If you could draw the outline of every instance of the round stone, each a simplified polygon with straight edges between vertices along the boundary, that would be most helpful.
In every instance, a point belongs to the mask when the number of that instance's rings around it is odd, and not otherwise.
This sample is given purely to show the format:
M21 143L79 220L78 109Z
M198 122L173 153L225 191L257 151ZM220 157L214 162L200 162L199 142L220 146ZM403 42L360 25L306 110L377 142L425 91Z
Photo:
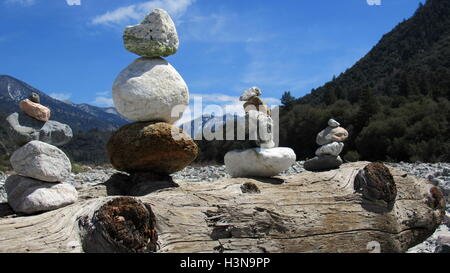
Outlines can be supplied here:
M345 141L348 137L348 131L345 129L341 127L334 127L336 128L330 127L328 127L322 131L317 135L316 140L317 144L321 146L324 145L334 142L341 142Z
M161 58L140 58L136 60L118 75L113 85L113 98L114 104L118 112L128 119L136 121L160 121L172 124L180 119L188 103L189 99L188 87L177 71L165 60Z
M7 195L8 202L12 209L16 212L29 214L38 212L54 210L71 204L77 201L78 195L77 191L72 185L65 183L47 183L30 178L17 175L11 175L5 182L5 188Z
M190 136L180 129L167 123L159 122L135 122L127 125L121 128L111 136L107 144L107 151L110 162L117 170L124 171L129 173L142 172L150 172L162 174L170 174L182 170L197 158L198 148Z
M226 154L224 159L226 167L226 171L233 177L272 177L288 169L296 162L296 154L291 148L279 148L272 148L268 149L262 148L256 148L245 150L237 150L231 151Z
M39 141L31 141L14 152L10 159L11 165L15 172L20 175L48 182L62 182L71 174L71 162L64 152L52 145Z
M340 123L333 119L330 119L328 122L328 126L335 128L340 126Z
M40 96L36 93L32 92L34 93L31 93L29 97L27 98L31 101L35 103L38 103L39 105L40 101Z
M304 163L304 168L309 171L326 171L339 168L339 166L343 164L343 163L342 159L338 156L326 155L320 155L322 156L317 156L312 159L309 160Z
M124 43L126 49L131 52L144 57L150 57L167 56L175 54L177 52L179 45L179 41L175 25L168 13L161 9L155 9L146 16L146 17L140 24L126 28L123 35Z

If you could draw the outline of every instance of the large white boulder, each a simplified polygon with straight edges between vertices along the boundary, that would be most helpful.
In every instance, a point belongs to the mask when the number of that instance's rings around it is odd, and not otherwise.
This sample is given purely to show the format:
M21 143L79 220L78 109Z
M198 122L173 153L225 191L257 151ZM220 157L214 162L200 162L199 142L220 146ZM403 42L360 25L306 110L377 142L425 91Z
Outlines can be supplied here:
M185 82L178 72L165 60L161 58L138 58L118 75L113 85L113 101L118 112L128 119L138 121L160 121L172 124L180 119L189 100L188 88ZM172 116L172 109L177 106L174 116Z
M4 185L7 195L8 202L12 209L16 212L29 214L44 211L54 210L71 204L77 201L78 195L77 191L72 185L65 183L48 183L17 175L12 175L6 180Z
M268 149L262 148L256 148L245 150L237 150L231 151L226 154L224 159L226 167L226 171L233 177L269 177L277 175L292 166L296 161L296 154L291 148L278 147L280 148L272 148Z
M149 13L143 21L139 24L134 26L130 26L125 29L123 36L125 48L131 52L144 57L149 57L168 56L176 53L179 46L179 41L175 25L168 13L161 9L155 9Z
M64 152L52 145L39 141L31 141L14 152L10 159L11 165L16 173L23 176L29 177L48 182L62 182L71 174L71 162Z

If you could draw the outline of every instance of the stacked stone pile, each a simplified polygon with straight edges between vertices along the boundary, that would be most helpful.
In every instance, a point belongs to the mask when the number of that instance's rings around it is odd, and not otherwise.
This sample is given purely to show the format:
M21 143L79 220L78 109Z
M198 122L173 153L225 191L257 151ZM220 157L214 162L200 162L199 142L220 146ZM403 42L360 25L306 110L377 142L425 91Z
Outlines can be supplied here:
M343 142L348 138L348 133L346 129L342 128L338 122L331 118L328 122L328 127L326 128L317 135L316 142L320 147L316 151L316 157L305 162L304 164L304 168L309 171L325 171L338 168L344 163L339 155L342 151L344 146Z
M39 96L34 93L28 98L20 102L20 107L24 113L14 113L7 117L8 131L10 137L20 148L13 153L10 159L11 166L17 174L9 176L6 180L4 185L7 196L8 203L15 212L29 214L57 209L73 203L77 200L78 196L76 189L70 184L64 182L71 174L71 163L66 154L54 145L64 145L72 139L72 131L69 126L58 122L49 120L51 113L50 109L40 104Z
M239 99L245 101L244 108L246 114L243 124L238 124L238 126L245 126L246 136L250 139L256 139L254 147L246 150L237 150L231 151L226 154L224 159L226 167L226 171L233 177L269 177L277 175L285 171L295 163L296 159L296 153L290 148L275 147L273 136L273 131L274 126L269 107L265 104L259 96L263 93L258 87L252 87L244 92Z
M126 172L134 176L139 173L152 173L168 177L168 175L183 169L195 159L198 153L198 148L190 136L172 124L180 119L189 101L188 87L178 72L162 56L168 56L176 53L179 45L178 37L174 23L166 11L159 9L153 9L140 24L126 28L123 35L125 47L129 51L141 56L132 63L118 75L113 85L113 100L117 111L125 117L136 122L127 125L121 128L112 135L107 144L107 150L110 162L118 170Z

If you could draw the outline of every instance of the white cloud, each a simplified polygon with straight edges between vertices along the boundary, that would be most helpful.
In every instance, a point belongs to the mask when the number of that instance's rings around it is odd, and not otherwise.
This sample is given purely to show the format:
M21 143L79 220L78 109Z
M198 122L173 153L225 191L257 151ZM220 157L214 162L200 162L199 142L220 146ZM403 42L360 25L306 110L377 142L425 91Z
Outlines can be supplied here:
M50 93L49 96L54 97L52 98L62 101L70 100L68 99L73 95L70 93Z
M78 5L78 6L81 5L81 0L66 0L66 2L69 6Z
M36 2L36 0L6 0L5 3L10 4L18 4L26 7L34 5Z
M150 12L152 9L159 8L165 9L172 17L178 17L184 14L187 8L197 0L154 0L152 1L148 1L141 3L125 6L116 9L112 11L107 12L94 18L92 21L93 24L101 24L105 25L124 24L128 23L142 20L148 12Z
M98 96L97 96L94 101L93 104L100 106L108 107L112 107L114 106L113 99L109 97L102 95ZM96 93L98 94L107 93L105 92L99 92L101 93Z

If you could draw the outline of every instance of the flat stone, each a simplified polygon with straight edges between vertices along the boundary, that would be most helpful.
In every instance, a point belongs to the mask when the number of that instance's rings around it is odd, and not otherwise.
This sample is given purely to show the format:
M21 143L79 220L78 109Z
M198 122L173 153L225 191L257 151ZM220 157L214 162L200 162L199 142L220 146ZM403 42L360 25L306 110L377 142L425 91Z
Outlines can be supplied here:
M340 126L340 123L333 119L330 119L328 122L328 126L335 128Z
M318 156L323 155L330 155L337 156L342 152L344 145L342 142L333 142L322 146L316 150L315 154Z
M7 178L4 184L7 195L8 203L15 212L30 214L38 212L54 210L76 202L78 198L78 194L76 190L72 185L65 183L47 183L37 180L17 175L12 175Z
M341 127L334 127L336 128L331 127L327 127L327 128L320 132L318 134L316 138L316 143L321 146L327 144L334 142L341 142L345 141L348 137L348 131L345 129Z
M317 156L312 159L309 160L304 163L304 168L309 171L326 171L339 168L339 166L343 164L343 163L342 159L338 156L324 155L320 155L322 156Z
M113 101L118 112L128 119L136 121L160 121L172 124L180 119L188 103L189 99L188 87L177 71L165 60L161 58L140 58L136 60L118 75L113 85ZM176 110L173 114L172 115L172 110Z
M50 119L51 112L50 109L38 103L33 102L28 99L24 99L26 100L22 100L19 104L20 109L26 113L28 115L38 120L46 122Z
M61 182L68 178L71 172L71 162L64 152L52 145L39 141L31 141L14 152L10 159L11 165L16 173L20 175L33 178L47 182Z
M46 122L42 122L24 114L13 113L6 118L7 124L7 131L9 136L14 143L19 146L22 146L31 141L38 140L56 146L60 146L70 142L73 136L72 130L70 126L59 122L50 120Z
M126 49L131 52L144 57L152 57L167 56L175 54L177 52L179 45L179 41L175 25L168 13L161 9L153 9L140 24L126 28L123 35L124 44Z
M294 164L296 160L296 154L292 149L279 147L281 148L272 148L268 149L262 148L256 148L244 150L235 150L227 153L224 158L227 173L228 173L233 177L271 177L282 173Z
M107 144L107 151L110 162L117 170L124 171L129 173L144 172L148 172L160 174L170 174L182 170L192 162L197 156L198 152L198 148L190 136L180 129L169 124L161 122L136 122L123 127L113 134Z

